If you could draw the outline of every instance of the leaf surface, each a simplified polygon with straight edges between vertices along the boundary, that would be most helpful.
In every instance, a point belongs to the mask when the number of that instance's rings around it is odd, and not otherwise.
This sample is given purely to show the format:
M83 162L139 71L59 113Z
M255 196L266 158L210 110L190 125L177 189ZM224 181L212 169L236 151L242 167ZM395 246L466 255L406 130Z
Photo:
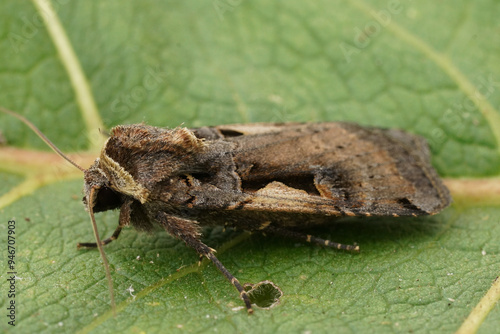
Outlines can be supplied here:
M112 317L104 271L97 251L76 249L76 243L93 240L89 219L81 202L81 175L68 170L24 124L6 115L0 115L0 129L11 151L0 148L0 208L2 241L7 239L7 221L16 220L16 328L24 332L51 333L78 332L214 332L261 333L384 332L449 333L469 324L469 314L478 322L480 334L495 331L500 321L499 288L491 285L499 274L500 228L499 170L500 160L500 71L498 21L500 6L496 1L440 3L430 2L342 1L240 1L218 0L204 2L108 1L52 2L54 12L71 44L60 47L40 17L51 13L37 8L38 2L5 1L0 4L0 104L29 118L64 152L74 152L88 167L102 138L99 129L90 127L89 118L108 129L115 125L143 122L158 126L200 126L226 123L342 120L377 126L400 128L427 137L433 154L433 164L452 186L455 203L438 216L415 219L345 220L310 232L342 243L359 243L361 254L334 251L277 238L255 235L250 237L218 228L205 230L205 242L218 250L218 257L242 283L272 280L284 293L278 305L268 310L258 308L254 317L246 314L236 291L210 263L197 267L198 255L162 231L148 236L129 229L105 249L111 266L118 308L117 318ZM70 81L75 72L65 66L65 51L73 50L99 114L93 116L79 97L84 85ZM101 237L110 235L118 223L117 211L97 214ZM8 306L7 253L4 249L0 303L3 310ZM0 329L12 329L4 316ZM476 315L470 313L476 306L483 310ZM483 308L485 296L491 302Z

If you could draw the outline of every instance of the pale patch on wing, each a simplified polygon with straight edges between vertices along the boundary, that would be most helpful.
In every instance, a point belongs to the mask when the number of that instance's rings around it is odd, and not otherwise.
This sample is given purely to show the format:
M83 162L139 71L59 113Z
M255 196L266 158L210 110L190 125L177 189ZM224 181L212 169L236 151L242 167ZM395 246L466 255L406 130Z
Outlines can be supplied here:
M305 191L293 188L288 186L283 183L277 181L273 181L268 184L254 193L250 200L247 200L245 204L245 209L256 210L294 212L298 211L302 213L320 213L324 215L340 215L340 212L332 205L332 201L316 196L312 196Z
M301 123L275 123L277 124L269 123L255 123L251 124L242 124L222 125L215 127L219 130L226 131L233 131L238 132L244 135L269 134L282 131L287 127L293 125L298 125Z

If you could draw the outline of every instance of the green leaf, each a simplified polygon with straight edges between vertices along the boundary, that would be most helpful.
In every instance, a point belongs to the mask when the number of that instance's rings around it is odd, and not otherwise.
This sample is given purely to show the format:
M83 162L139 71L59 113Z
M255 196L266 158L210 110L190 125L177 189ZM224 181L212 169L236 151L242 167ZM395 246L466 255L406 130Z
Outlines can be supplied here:
M342 243L359 243L361 254L338 252L288 240L255 235L250 237L218 228L204 230L205 242L218 250L218 258L243 284L271 280L284 293L277 306L258 310L248 317L236 291L211 264L197 265L198 255L162 231L147 235L128 229L105 249L111 266L118 308L116 317L112 316L104 271L97 250L76 250L76 242L93 241L89 219L81 202L82 175L67 170L49 150L25 125L9 115L0 115L0 129L9 146L0 148L0 211L4 261L0 282L1 330L8 330L9 281L7 250L8 220L16 219L16 331L44 333L65 332L239 332L243 333L310 332L454 332L477 322L480 334L496 331L500 318L498 276L500 228L499 170L500 160L500 68L498 22L500 4L494 1L439 3L428 1L266 1L222 0L204 1L52 1L53 13L38 0L32 2L7 0L0 3L0 104L29 118L64 152L74 152L88 165L103 141L99 132L118 124L143 122L158 126L198 126L224 123L346 120L368 125L401 128L428 138L435 166L451 187L456 203L437 216L415 219L349 219L309 232ZM118 212L107 212L96 215L101 236L110 236L118 222ZM41 15L51 17L44 25ZM83 81L78 81L79 68L80 64Z

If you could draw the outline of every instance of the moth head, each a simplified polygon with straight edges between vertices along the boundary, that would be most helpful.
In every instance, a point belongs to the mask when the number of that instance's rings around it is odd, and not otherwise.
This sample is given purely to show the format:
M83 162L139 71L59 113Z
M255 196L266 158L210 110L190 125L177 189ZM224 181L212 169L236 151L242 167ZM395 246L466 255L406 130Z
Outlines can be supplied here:
M84 171L84 191L85 195L83 198L83 202L88 212L91 207L93 212L100 212L119 208L123 203L123 197L120 193L113 189L112 185L110 183L109 179L100 168L98 168L99 159L97 159L91 167ZM93 197L90 198L91 189L94 189Z

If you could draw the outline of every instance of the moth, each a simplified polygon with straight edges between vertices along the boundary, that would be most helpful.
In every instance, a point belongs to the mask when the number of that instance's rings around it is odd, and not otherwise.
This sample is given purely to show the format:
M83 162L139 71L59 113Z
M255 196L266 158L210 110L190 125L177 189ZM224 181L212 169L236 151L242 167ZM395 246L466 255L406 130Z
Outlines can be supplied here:
M232 226L249 231L260 231L339 249L358 251L358 246L340 244L306 234L300 231L316 225L333 223L336 218L347 216L376 216L387 217L433 215L447 207L451 200L449 192L431 166L428 146L423 138L400 130L376 128L341 122L318 123L266 123L225 125L191 129L180 127L172 129L160 128L142 124L114 126L98 158L87 170L80 167L84 175L84 202L93 223L96 243L80 243L77 247L100 247L112 295L111 275L101 247L118 238L122 229L130 225L141 231L151 231L155 226L159 226L211 261L238 291L249 314L254 311L245 289L215 256L215 251L202 241L201 226L212 225ZM109 237L101 241L97 233L94 213L119 209L119 220L115 232ZM45 138L58 153L66 157ZM31 123L27 123L44 137Z

